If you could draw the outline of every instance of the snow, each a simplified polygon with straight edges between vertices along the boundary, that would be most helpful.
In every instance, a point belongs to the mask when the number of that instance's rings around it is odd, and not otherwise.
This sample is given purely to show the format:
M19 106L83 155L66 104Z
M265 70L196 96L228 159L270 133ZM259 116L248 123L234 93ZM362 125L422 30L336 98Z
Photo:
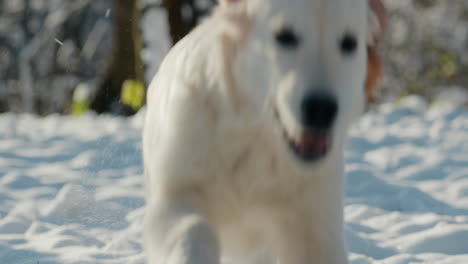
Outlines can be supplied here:
M141 151L140 139L142 113L130 119L102 116L96 116L91 114L78 118L53 115L43 119L30 115L20 115L6 114L0 116L0 189L0 263L10 264L23 263L144 263L140 238L140 228L143 211Z
M133 118L87 115L78 118L54 115L43 118L25 114L21 115L5 114L0 116L0 221L0 263L13 264L32 264L95 263L110 264L125 263L134 264L145 263L141 241L141 223L144 207L141 150L141 132L144 110ZM468 263L468 112L461 107L442 101L430 104L418 97L408 97L393 104L386 104L369 111L353 129L346 152L347 196L345 209L346 231L352 264L404 264L411 263L456 264Z

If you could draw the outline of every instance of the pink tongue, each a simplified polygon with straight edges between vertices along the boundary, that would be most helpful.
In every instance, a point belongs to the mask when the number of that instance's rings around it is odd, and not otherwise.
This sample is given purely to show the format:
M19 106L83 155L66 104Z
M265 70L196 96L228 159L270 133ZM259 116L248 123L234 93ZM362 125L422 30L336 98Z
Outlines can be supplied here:
M327 141L326 136L320 135L306 135L304 136L303 136L302 140L299 145L299 147L302 151L311 152L322 152L326 150L327 145Z

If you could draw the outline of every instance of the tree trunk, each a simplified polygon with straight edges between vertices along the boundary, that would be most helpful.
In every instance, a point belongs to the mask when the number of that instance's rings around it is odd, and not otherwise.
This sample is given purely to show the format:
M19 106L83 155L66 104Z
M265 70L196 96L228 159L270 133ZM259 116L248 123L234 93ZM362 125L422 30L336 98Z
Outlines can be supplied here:
M129 79L143 81L143 64L140 56L142 48L141 36L139 26L140 17L139 0L114 0L114 43L113 52L108 69L94 99L91 103L91 108L99 113L112 111L121 114L132 114L133 111L119 104L120 95L123 82ZM112 109L117 105L119 109Z
M168 23L170 27L170 33L173 44L177 43L183 37L190 32L190 31L196 24L198 19L196 10L194 4L193 0L163 0L163 5L166 9L168 14ZM184 8L191 12L191 17L184 17L183 12Z

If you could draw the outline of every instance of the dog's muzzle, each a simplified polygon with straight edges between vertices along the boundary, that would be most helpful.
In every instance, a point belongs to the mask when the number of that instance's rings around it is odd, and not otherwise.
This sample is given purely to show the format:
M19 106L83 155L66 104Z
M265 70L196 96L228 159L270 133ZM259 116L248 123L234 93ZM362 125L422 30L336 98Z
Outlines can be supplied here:
M289 137L287 131L285 131L285 137L288 142L289 147L297 158L305 162L313 162L325 157L331 148L332 142L332 130L338 111L338 104L335 98L329 95L321 94L312 94L305 96L300 106L300 122L302 126L302 130L299 136Z

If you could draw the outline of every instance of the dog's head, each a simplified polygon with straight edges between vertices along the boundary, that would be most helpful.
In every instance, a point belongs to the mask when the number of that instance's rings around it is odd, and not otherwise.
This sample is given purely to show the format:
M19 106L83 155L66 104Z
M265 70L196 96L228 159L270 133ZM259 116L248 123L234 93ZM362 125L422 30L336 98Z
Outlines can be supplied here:
M332 148L333 141L342 141L350 124L362 113L366 99L370 100L380 72L380 68L375 48L379 41L384 23L383 8L379 0L221 0L221 9L232 24L241 28L232 37L239 47L235 62L234 72L241 87L248 90L247 94L258 106L268 102L283 133L284 138L294 157L305 162L312 162L326 157Z

